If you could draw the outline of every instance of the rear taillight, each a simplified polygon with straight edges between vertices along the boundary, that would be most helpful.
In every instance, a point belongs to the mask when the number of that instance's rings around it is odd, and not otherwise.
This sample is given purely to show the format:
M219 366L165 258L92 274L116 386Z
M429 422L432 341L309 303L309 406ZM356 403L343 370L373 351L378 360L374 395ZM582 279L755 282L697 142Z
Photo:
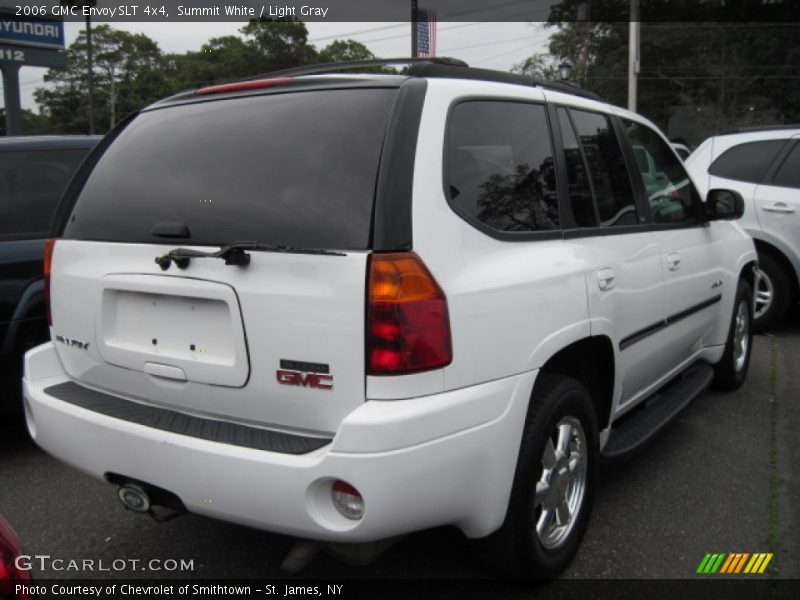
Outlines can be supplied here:
M46 309L47 322L49 326L52 326L52 320L50 304L50 281L52 257L56 241L55 237L45 240L44 255L44 263L43 268Z
M31 596L25 589L18 590L16 585L27 585L30 581L30 571L20 569L17 565L17 559L22 553L21 543L13 530L4 519L0 516L0 598L7 598L21 600L30 600Z
M444 367L452 361L451 337L446 297L434 278L416 254L408 253L374 254L370 255L367 318L367 343L368 373L372 375L391 375L406 374Z

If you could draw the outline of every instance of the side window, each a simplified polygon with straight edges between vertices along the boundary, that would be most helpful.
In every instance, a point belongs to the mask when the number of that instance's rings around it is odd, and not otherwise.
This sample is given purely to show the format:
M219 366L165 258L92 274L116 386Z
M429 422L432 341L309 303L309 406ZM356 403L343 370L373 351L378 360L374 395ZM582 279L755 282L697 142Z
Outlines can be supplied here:
M792 188L796 189L800 189L800 143L797 143L783 162L775 174L772 180L772 185Z
M459 103L452 111L448 132L445 182L451 205L457 213L468 220L477 221L494 230L502 232L530 232L555 230L559 228L559 218L554 159L546 113L542 105L517 102L476 100Z
M642 124L627 120L623 120L630 140L649 204L654 223L692 223L697 221L696 209L699 205L700 199L682 163L669 146L656 132Z
M559 123L564 151L569 184L569 197L572 210L576 223L580 227L597 227L599 223L593 200L586 166L578 140L576 136L566 109L559 107L558 112Z
M786 140L769 140L763 141L746 143L735 146L722 153L709 167L708 172L712 175L744 182L759 183L767 169L786 142Z
M601 225L606 226L632 225L637 224L638 220L631 183L621 147L608 117L601 114L569 109L580 141L590 176L590 180Z
M81 149L70 150L8 151L0 152L0 236L42 235L46 234L55 208L72 176L88 151Z

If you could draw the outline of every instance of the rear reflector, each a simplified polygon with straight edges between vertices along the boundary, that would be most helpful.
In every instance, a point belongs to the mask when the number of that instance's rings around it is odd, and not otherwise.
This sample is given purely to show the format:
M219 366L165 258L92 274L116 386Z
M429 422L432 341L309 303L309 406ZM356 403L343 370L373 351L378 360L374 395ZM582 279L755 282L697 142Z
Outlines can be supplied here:
M288 77L274 77L276 78L260 79L222 84L200 88L195 91L196 95L227 93L259 89L288 84L292 82L294 78Z
M46 309L46 316L48 325L52 327L52 321L50 303L50 281L52 257L56 241L55 237L45 240L44 253L44 263L43 267L44 285Z
M358 491L350 484L341 480L336 480L332 486L332 497L333 503L338 512L348 519L354 520L358 520L363 517L364 509L364 502L362 497Z
M452 361L451 337L446 297L434 278L416 254L409 253L375 254L370 255L367 324L368 373L372 375L394 375L414 373L444 367Z

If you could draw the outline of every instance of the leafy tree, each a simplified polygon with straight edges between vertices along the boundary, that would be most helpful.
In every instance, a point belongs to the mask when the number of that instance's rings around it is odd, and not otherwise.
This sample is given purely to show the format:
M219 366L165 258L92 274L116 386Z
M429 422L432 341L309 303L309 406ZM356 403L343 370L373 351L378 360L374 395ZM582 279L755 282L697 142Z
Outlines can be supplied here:
M252 20L240 30L248 39L247 43L253 44L260 54L261 61L256 72L265 72L299 66L316 62L317 56L317 50L308 41L308 31L304 23L293 18L277 19L262 18L257 20Z
M692 144L719 130L742 124L760 124L800 121L800 41L795 23L767 23L669 22L661 21L641 23L640 72L638 79L638 111L666 129L680 109L703 115L694 121L695 131L680 131L681 135L692 137ZM627 101L627 81L629 24L620 22L562 22L551 24L556 30L551 37L549 49L554 61L564 58L573 63L573 81L613 103L624 106ZM518 70L541 68L543 57L535 55L517 66Z
M21 113L22 121L23 134L27 135L32 134L38 134L57 133L59 126L54 126L46 115L38 114L26 109L22 109ZM5 108L0 108L0 135L6 135L6 121Z
M95 121L100 131L109 129L126 114L141 107L143 103L164 95L170 89L163 67L163 57L157 44L147 36L113 29L106 24L93 28L92 37L94 52L93 69ZM77 39L66 51L67 69L49 69L43 80L53 85L35 90L34 97L44 113L52 122L63 124L62 131L66 133L85 133L88 129L88 116L87 45L85 31L81 31Z
M169 77L174 91L196 87L224 80L239 79L257 74L267 68L262 54L253 42L248 42L237 36L225 36L211 39L196 52L189 51L184 54L170 54L165 57Z
M362 43L351 39L346 40L336 40L321 50L318 55L319 62L327 63L330 62L341 62L357 60L365 60L374 59L375 55Z

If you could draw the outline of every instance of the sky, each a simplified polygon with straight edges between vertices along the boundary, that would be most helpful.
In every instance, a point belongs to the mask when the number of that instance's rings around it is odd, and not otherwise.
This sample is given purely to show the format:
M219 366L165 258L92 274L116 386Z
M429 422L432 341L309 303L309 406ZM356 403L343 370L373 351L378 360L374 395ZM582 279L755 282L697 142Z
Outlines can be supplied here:
M437 55L459 58L476 67L506 70L535 53L547 52L547 41L553 29L546 29L539 23L515 22L446 22L438 24L437 39ZM410 56L410 23L364 22L306 22L309 33L309 41L320 49L336 39L354 39L363 43L378 57ZM173 23L115 23L113 27L147 35L158 43L163 52L182 52L199 49L209 38L227 35L236 35L245 22L192 23L177 25ZM24 67L20 72L21 99L23 107L39 112L33 98L33 90L43 85L44 68ZM66 45L71 44L84 27L83 23L65 22Z

